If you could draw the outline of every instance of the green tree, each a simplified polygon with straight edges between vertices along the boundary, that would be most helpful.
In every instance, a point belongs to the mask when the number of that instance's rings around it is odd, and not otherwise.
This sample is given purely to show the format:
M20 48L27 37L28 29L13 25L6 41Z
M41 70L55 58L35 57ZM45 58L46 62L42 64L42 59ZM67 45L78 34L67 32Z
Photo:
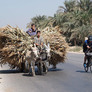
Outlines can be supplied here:
M80 45L84 42L84 38L87 37L87 36L92 34L92 1L90 0L65 0L64 5L66 6L62 7L64 6L59 6L59 8L56 13L55 13L53 17L49 16L49 17L44 16L46 15L33 17L30 23L28 23L27 27L31 27L30 26L31 23L35 23L38 28L43 29L48 26L53 27L58 26L61 31L62 31L61 33L66 37L66 41L72 44L73 45Z

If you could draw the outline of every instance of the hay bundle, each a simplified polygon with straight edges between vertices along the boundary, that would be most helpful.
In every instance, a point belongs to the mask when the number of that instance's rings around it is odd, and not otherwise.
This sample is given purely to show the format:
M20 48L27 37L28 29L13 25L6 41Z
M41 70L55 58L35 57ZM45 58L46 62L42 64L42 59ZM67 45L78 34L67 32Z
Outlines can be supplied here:
M29 50L30 46L30 43L31 45L32 41L30 37L29 35L28 37L28 34L22 30L21 31L18 27L14 28L8 25L9 26L3 27L5 28L0 28L0 62L1 66L3 64L9 63L11 68L16 68L14 67L21 68L21 63L23 63L25 59L25 55L28 48Z
M56 65L56 64L65 62L66 54L68 45L65 40L63 36L62 38L62 36L58 28L59 27L54 28L50 27L45 28L42 32L42 36L43 36L45 41L49 41L51 49L51 55L50 64L54 65L55 67Z
M21 69L21 64L26 61L25 60L26 51L31 48L33 41L33 37L30 37L27 33L20 29L18 27L14 28L9 25L3 28L0 28L0 62L1 66L3 64L9 63L10 67L13 68L17 67L17 68ZM61 62L64 62L66 54L67 46L68 46L64 39L61 35L57 28L48 28L50 27L46 28L46 29L42 31L42 35L45 41L46 41L46 40L50 42L51 50L51 52L52 56L51 54L50 64L54 65L55 67L56 65L57 64Z

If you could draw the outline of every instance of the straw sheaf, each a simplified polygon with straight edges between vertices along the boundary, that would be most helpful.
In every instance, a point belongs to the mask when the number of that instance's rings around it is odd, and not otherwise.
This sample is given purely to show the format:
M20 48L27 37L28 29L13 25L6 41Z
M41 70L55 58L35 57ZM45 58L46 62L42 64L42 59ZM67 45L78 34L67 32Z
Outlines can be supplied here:
M60 34L60 29L59 31L58 27L52 28L54 27L48 27L43 30L42 31L42 36L43 36L45 41L47 42L47 40L50 44L51 50L51 55L50 64L54 65L55 67L56 65L56 64L60 63L64 63L66 58L67 51L68 47L68 45L65 40L61 33Z
M12 27L9 25L8 26L1 28L0 29L0 63L1 65L4 64L8 63L9 64L11 68L16 68L14 67L21 68L21 63L25 62L25 59L26 51L32 47L30 46L32 42L31 37L25 32L17 27L16 28Z

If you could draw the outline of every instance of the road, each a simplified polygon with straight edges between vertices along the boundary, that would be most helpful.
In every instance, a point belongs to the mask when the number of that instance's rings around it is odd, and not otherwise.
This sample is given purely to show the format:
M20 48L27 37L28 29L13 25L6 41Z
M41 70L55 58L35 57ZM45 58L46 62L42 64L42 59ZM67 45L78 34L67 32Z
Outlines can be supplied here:
M2 67L4 68L0 68L0 92L92 92L92 73L90 73L90 71L87 73L84 72L83 65L83 59L84 55L83 54L79 54L69 53L67 55L66 63L57 65L57 69L55 70L49 69L49 73L48 71L47 75L43 76L38 75L34 77L28 76L28 74L20 73L18 71L14 70L9 70L9 67L6 65Z

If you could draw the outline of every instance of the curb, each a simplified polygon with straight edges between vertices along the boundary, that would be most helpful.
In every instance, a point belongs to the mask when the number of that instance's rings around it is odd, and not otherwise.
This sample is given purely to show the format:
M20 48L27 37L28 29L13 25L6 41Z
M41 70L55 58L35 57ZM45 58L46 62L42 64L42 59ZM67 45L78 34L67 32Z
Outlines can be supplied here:
M85 53L79 52L71 52L69 51L68 53L80 54L84 54Z

